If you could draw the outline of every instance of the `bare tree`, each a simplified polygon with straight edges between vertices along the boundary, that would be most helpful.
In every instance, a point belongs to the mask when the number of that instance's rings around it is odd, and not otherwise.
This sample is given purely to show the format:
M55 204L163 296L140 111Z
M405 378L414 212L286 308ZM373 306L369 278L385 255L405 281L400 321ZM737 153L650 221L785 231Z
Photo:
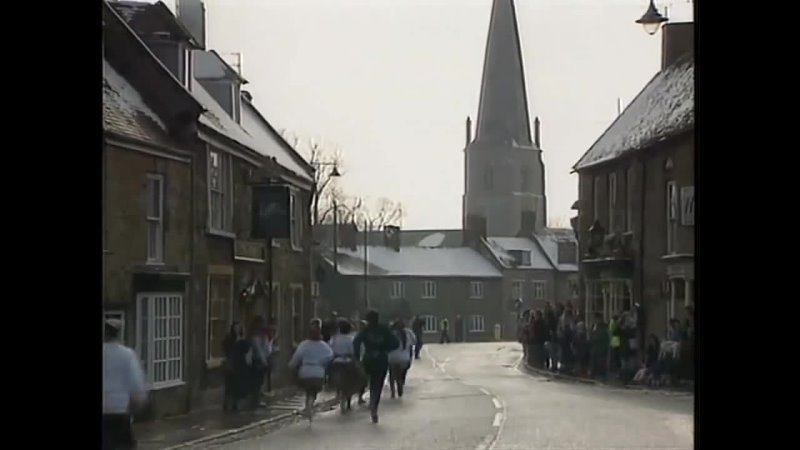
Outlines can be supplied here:
M282 137L304 156L308 162L314 169L312 196L311 200L312 212L312 226L325 222L327 218L332 212L333 204L338 203L344 199L344 195L335 183L337 177L333 176L335 169L340 176L345 174L344 162L341 151L337 146L325 146L320 139L309 139L306 145L302 146L302 139L292 132L282 129L280 133Z
M387 198L381 197L370 205L368 201L362 201L361 206L354 218L360 223L365 223L369 230L379 230L388 225L400 225L404 216L404 211L401 203L393 201Z

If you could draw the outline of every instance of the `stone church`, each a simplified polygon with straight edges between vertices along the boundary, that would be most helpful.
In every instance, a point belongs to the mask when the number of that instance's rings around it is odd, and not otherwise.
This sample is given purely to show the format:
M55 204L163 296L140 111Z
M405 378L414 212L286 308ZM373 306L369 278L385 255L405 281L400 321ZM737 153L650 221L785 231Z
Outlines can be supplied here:
M474 126L467 117L462 228L458 230L400 230L396 228L369 233L364 247L364 236L351 225L340 224L336 249L324 246L331 242L330 229L317 231L323 262L316 271L318 289L313 289L320 313L335 311L342 315L359 315L367 307L377 308L388 316L409 317L415 315L423 317L428 341L440 339L443 319L448 318L449 338L459 342L515 339L518 315L523 309L543 307L547 301L578 304L578 276L577 243L573 230L548 228L545 177L538 118L534 119L532 131L518 27L513 0L494 0L490 16L477 120Z

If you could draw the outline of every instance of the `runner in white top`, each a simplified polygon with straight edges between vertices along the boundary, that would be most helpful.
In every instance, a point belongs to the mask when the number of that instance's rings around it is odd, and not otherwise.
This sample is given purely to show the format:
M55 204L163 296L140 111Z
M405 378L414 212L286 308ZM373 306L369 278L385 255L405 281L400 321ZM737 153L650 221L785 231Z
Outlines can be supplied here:
M405 323L402 319L398 319L395 323L393 328L400 342L400 346L388 354L389 370L389 379L392 398L395 398L395 389L399 397L403 396L405 381L407 372L410 368L414 345L416 344L416 337L412 331L405 327Z
M103 437L104 443L103 448L113 448L133 446L135 442L131 425L131 416L132 410L143 405L146 399L145 375L135 352L121 343L119 334L122 327L122 321L114 319L105 322L105 341L103 347Z

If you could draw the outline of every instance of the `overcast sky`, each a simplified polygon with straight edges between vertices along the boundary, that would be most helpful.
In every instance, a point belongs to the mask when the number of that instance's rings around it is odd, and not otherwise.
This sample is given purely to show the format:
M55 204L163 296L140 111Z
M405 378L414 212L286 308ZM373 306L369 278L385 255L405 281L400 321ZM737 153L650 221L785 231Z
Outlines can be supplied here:
M386 197L402 202L406 213L403 228L460 228L465 119L476 116L491 0L207 0L208 47L221 52L242 52L244 74L256 105L277 129L287 129L306 139L314 137L343 152L347 173L340 181L346 192L371 198ZM624 107L659 69L661 35L649 36L634 21L644 13L648 0L516 0L531 119L541 117L549 220L567 227L572 203L577 199L577 177L570 174L571 167L616 117L618 97ZM691 5L684 0L667 1L673 21L691 18ZM164 2L174 9L174 0Z

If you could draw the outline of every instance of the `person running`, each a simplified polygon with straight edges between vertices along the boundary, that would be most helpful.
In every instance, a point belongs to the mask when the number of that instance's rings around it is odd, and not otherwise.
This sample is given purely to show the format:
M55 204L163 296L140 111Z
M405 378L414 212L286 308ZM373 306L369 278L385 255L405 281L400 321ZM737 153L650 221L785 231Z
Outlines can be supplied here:
M416 337L416 343L414 346L414 358L418 360L420 359L420 353L423 346L423 333L424 321L420 316L415 316L412 322L412 330Z
M365 384L366 377L356 359L353 344L355 336L352 332L352 325L349 321L341 320L338 325L339 333L332 336L330 344L334 355L330 370L331 384L336 389L340 404L340 410L342 414L352 409L351 404L352 396L357 394Z
M440 344L449 343L450 343L449 330L449 322L447 318L445 317L441 322L441 329Z
M297 372L297 381L306 394L305 408L304 412L311 422L313 418L313 406L318 394L323 388L326 370L334 355L330 346L322 340L321 329L315 322L310 328L309 337L300 343L288 364L289 369Z
M122 321L115 319L106 320L104 328L105 340L103 347L103 405L102 428L103 449L123 449L134 448L136 444L133 433L131 412L144 406L147 395L145 383L145 376L136 353L131 349L123 345L120 340L120 331L122 327Z
M358 404L363 406L366 402L364 399L365 392L369 384L369 380L365 373L361 384L358 397ZM352 333L353 339L362 331L366 328L367 324L366 320L354 321L353 331ZM362 356L356 358L356 361L359 368L360 372L364 372L363 362L364 346L362 342L360 353L356 353Z
M398 397L402 397L407 373L410 368L413 349L416 339L414 333L406 327L403 319L398 319L394 325L394 331L400 343L398 348L389 353L388 357L389 367L389 381L391 392L391 397L395 399L395 391Z
M367 326L356 337L353 342L356 359L361 356L363 343L364 348L363 359L364 367L369 377L371 419L373 423L378 423L378 408L383 387L388 369L388 353L399 347L400 343L390 328L379 322L379 313L375 310L369 310L366 315Z

